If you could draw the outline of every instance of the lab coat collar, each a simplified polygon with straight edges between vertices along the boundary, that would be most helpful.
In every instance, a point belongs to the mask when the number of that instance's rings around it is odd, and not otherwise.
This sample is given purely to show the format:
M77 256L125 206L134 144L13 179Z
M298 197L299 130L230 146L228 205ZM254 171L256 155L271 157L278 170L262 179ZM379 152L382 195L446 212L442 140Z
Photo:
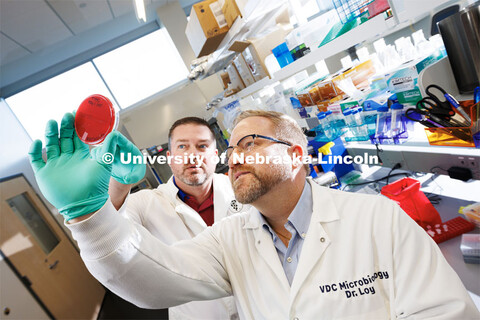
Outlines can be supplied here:
M183 221L186 227L190 230L192 237L198 234L204 230L207 226L206 224L198 213L180 199L178 195L179 189L175 184L172 177L168 181L165 188L159 188L159 192L164 192L168 199L172 204L175 209L175 211Z
M187 195L184 191L180 189L176 183L175 178L175 176L172 176L172 179L173 183L178 190L178 193L177 194L182 201L185 202L185 197L186 199Z
M226 176L219 174L213 174L213 186L214 208L214 221L216 222L231 214L242 211L242 207L246 206L241 204L236 201L231 187L229 187L230 182ZM206 228L206 225L201 217L195 211L182 201L178 195L179 189L175 184L172 176L168 181L165 188L161 188L161 192L164 192L175 208L176 212L182 215L185 214L189 214L193 219L199 223L201 227Z
M339 215L333 203L333 201L329 193L330 192L328 188L322 187L315 183L311 178L307 178L307 182L311 185L312 189L313 205L313 212L311 220L311 224L314 222L320 222L318 223L329 222L334 221L339 219ZM244 225L244 229L256 229L260 228L262 224L262 220L259 211L252 206L249 212L250 213L249 218Z
M329 246L331 242L330 236L326 231L325 226L339 220L339 215L331 194L333 191L327 188L318 185L310 179L307 180L312 185L313 205L313 213L308 232L304 242L298 265L293 280L290 293L291 297L290 301L294 301L307 278Z
M319 223L331 222L339 219L339 215L331 195L331 190L325 187L323 187L314 182L311 178L306 179L312 187L313 205L313 209L312 222L321 222Z
M165 192L170 200L173 202L176 202L177 196L179 190L173 180L173 174L167 182L167 186L166 190L162 188L161 190L163 190L160 192ZM160 189L162 185L161 185L157 188Z

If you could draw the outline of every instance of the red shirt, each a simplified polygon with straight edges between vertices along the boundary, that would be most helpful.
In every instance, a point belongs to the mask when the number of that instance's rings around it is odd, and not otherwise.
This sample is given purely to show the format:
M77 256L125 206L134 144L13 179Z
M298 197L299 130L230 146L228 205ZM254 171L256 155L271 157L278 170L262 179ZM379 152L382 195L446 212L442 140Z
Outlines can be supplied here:
M189 195L185 195L184 202L197 212L202 218L208 226L209 226L213 225L214 221L214 214L213 197L213 193L212 191L210 195L203 203L199 204L195 199L195 198Z
M187 194L182 190L178 187L175 181L175 177L173 177L173 181L174 185L178 188L178 195L182 201L188 205L199 214L208 226L213 225L214 221L214 216L213 195L213 190L207 199L203 203L199 204L192 196Z

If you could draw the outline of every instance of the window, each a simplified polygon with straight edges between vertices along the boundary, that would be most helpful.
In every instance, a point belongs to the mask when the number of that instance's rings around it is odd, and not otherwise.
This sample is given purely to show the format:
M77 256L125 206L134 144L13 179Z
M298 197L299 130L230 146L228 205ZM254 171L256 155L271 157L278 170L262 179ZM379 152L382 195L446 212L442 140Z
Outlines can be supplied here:
M65 113L74 111L86 97L96 93L101 94L107 97L115 104L115 102L101 78L91 62L89 62L41 83L10 97L5 100L32 139L40 139L44 141L45 126L48 120L55 119L60 124L62 118Z
M12 210L22 222L32 235L44 252L48 254L59 244L59 240L30 200L26 192L7 200L8 203Z
M14 95L5 100L32 139L44 139L45 124L51 119L55 119L60 124L63 113L75 111L84 99L93 94L100 94L109 98L117 109L128 107L173 85L186 78L188 71L169 35L164 27L94 59L90 62L86 63Z
M165 28L162 28L150 34L103 55L93 60L95 64L122 108L126 108L184 79L188 76L188 71L169 35Z

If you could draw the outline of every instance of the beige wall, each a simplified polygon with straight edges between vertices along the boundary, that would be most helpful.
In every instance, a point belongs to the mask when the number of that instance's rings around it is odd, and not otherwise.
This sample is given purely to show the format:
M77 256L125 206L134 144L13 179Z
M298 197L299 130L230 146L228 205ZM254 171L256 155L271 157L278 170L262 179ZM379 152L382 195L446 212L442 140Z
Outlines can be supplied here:
M155 145L159 145L167 142L168 132L169 127L178 119L187 116L196 116L204 118L207 120L212 117L212 111L206 111L206 104L217 94L223 90L222 86L217 76L214 75L206 79L195 83L190 83L178 90L173 90L169 93L160 95L147 101L140 106L133 107L122 112L120 117L121 123L125 128L135 144L141 149Z

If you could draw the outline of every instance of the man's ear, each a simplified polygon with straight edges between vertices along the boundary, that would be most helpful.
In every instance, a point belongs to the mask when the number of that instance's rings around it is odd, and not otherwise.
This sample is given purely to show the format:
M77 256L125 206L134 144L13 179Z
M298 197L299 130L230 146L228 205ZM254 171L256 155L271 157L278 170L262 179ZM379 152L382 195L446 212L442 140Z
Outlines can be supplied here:
M291 146L292 162L292 167L295 168L303 165L302 160L303 162L304 151L302 147L300 145L296 144ZM299 161L300 162L296 161L298 157L300 157Z
M171 154L169 150L167 150L166 154L168 158Z

